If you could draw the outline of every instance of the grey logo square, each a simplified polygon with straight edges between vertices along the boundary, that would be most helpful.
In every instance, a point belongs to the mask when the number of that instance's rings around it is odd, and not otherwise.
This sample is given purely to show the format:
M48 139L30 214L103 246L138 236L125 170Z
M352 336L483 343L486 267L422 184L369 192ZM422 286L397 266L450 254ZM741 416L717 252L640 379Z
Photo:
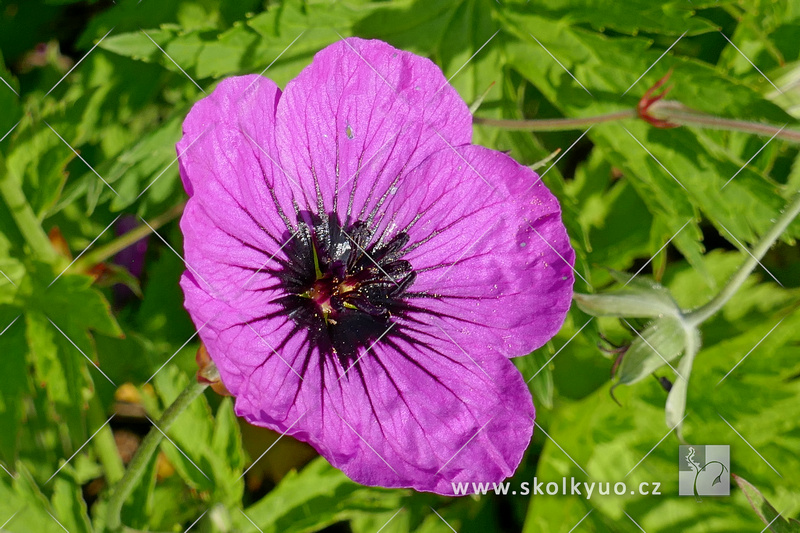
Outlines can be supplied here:
M680 445L679 450L679 496L730 496L730 454L728 445Z

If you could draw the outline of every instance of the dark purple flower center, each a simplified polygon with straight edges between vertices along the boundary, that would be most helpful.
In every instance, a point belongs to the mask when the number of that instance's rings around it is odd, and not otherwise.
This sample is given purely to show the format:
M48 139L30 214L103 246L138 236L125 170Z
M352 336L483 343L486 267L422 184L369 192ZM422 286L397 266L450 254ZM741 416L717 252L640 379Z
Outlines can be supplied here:
M362 348L368 348L393 328L393 321L409 309L403 298L417 277L409 261L401 259L409 236L401 231L387 240L375 236L366 223L358 221L343 227L336 214L330 214L323 217L306 214L311 223L301 222L295 236L287 247L289 260L282 262L282 268L275 272L286 294L278 299L297 329L305 328L310 332L309 340L322 354L337 355L343 363L355 360Z

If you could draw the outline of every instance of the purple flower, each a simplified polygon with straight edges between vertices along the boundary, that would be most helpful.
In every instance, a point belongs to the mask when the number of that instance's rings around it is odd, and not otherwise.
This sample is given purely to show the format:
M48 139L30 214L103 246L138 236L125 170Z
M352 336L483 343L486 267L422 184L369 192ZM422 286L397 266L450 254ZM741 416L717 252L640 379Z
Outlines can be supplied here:
M533 172L502 153L471 145L471 116L467 107L431 61L380 42L351 38L326 47L283 93L271 80L254 75L226 79L187 115L178 147L182 179L190 197L181 222L188 270L181 281L188 310L227 388L236 398L236 413L249 421L306 441L358 483L452 494L451 482L498 481L513 474L531 438L535 412L527 385L509 358L526 354L546 343L562 325L572 294L574 257L556 200Z

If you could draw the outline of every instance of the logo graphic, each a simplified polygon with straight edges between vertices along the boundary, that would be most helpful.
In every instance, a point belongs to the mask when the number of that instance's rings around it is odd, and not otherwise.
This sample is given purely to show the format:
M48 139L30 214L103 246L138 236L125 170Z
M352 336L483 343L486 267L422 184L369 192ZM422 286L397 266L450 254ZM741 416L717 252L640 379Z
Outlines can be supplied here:
M679 450L679 496L730 496L730 454L728 445L680 445Z

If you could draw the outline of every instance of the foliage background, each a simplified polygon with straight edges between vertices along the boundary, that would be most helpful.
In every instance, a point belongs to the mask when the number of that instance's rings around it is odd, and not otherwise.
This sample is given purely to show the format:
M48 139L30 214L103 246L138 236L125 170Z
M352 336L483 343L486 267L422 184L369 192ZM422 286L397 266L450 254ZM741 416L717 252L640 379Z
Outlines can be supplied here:
M149 424L143 414L155 419L194 375L198 344L179 291L181 234L173 221L149 237L141 268L100 270L81 260L114 241L122 222L150 223L185 201L174 159L180 124L190 106L224 76L263 71L282 86L308 64L316 51L346 35L376 38L433 59L469 104L489 90L476 115L497 118L583 117L634 107L644 91L672 68L673 99L712 115L792 125L800 114L800 7L798 0L627 0L456 0L229 2L218 0L121 1L27 0L0 2L0 183L0 376L0 525L11 532L103 532L109 488ZM181 416L122 513L127 526L154 531L371 532L526 531L607 531L688 532L761 531L764 527L742 492L701 501L677 497L678 437L663 423L666 393L656 378L614 390L621 407L610 398L612 358L598 349L601 333L617 344L636 337L619 319L592 319L575 307L552 343L517 363L535 395L540 427L513 482L562 479L662 483L662 496L494 496L451 498L359 486L286 437L242 477L242 473L278 436L244 426L234 418L230 400L208 393ZM798 146L753 135L696 128L658 129L633 118L578 130L530 134L476 125L474 142L509 152L522 163L534 164L559 147L564 155L541 169L546 183L559 196L578 257L578 292L596 292L613 284L608 268L641 273L661 281L685 309L708 301L746 257L740 247L754 245L800 186ZM703 346L693 367L683 434L688 443L731 445L732 471L751 481L786 518L800 514L800 264L794 243L800 224L794 223L767 256L758 270L721 313L702 326ZM748 357L720 385L718 381L748 353Z

